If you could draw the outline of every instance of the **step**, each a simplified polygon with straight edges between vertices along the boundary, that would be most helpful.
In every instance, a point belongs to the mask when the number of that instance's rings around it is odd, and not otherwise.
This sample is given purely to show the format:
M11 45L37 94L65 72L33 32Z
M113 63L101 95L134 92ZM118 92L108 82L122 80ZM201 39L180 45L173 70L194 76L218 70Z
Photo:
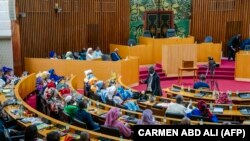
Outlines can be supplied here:
M216 70L215 75L230 75L234 76L234 72L228 71L230 72L224 71L217 71ZM201 74L206 74L206 71L198 71L199 76Z
M227 68L221 67L223 68L216 68L215 70L228 71L234 71L236 69L234 68ZM207 70L207 68L203 68L201 67L197 70Z
M162 68L162 64L155 64L155 67L158 68Z

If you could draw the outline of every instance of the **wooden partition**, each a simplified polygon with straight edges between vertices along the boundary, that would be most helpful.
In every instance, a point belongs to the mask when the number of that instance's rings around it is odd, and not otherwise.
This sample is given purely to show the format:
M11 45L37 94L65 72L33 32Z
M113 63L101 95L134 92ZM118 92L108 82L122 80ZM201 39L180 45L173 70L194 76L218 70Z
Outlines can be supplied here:
M182 61L184 60L189 61L194 61L195 66L197 62L197 44L181 44L179 45L167 45L162 47L162 57L163 55L162 62L163 69L167 74L167 76L177 76L178 74L178 68L182 65ZM190 75L190 73L183 73L183 77L184 76Z
M209 58L210 56L214 58L214 59L217 64L221 64L222 50L222 43L202 43L197 45L197 62L200 64L207 64L208 60L208 56Z
M235 74L235 80L242 81L246 81L250 82L250 52L246 51L242 51L236 54Z
M106 80L110 78L111 77L111 73L114 72L118 74L119 75L123 76L124 80L122 81L127 85L133 85L138 83L139 79L139 71L138 58L136 57L131 57L127 60L123 60L114 62L112 61L92 61L70 60L54 60L50 59L34 58L25 58L25 70L31 73L35 73L51 69L55 69L56 74L63 76L69 76L72 74L77 75L77 87L79 88L83 88L83 80L85 77L84 71L90 69L92 70L96 77L101 80Z
M162 46L166 45L181 44L193 44L194 42L194 37L190 36L186 38L173 37L171 38L161 38L157 39L145 37L140 37L139 39L139 43L141 44L152 45L153 49L153 56L152 54L154 61L153 63L161 63L162 61Z
M111 44L110 46L110 50L111 52L114 51L115 48L118 48L119 50L119 54L122 58L126 58L128 56L137 56L139 60L139 65L143 65L152 64L154 63L154 59L152 54L153 50L152 45L148 44L150 45L143 45L145 44L137 45L132 47L123 45Z

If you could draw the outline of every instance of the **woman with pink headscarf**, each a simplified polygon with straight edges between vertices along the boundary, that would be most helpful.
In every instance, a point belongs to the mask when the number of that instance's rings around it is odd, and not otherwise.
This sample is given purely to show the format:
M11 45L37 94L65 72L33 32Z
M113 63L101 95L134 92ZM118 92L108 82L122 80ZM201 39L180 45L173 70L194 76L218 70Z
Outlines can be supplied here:
M137 124L140 125L155 125L156 124L154 120L154 118L152 114L152 111L149 109L147 109L143 111L143 115L141 120L138 120Z
M118 109L116 108L112 108L107 114L105 123L104 125L109 127L118 128L121 134L126 137L130 137L131 135L131 129L126 126L121 122L118 119L120 114Z

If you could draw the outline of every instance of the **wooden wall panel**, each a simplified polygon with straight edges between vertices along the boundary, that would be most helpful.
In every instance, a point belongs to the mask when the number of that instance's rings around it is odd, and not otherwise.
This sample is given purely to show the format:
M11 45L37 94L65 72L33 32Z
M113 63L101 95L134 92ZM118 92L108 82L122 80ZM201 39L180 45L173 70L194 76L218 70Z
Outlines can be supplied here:
M214 42L223 42L223 53L224 57L227 54L226 43L230 37L234 34L241 33L244 39L250 37L250 32L249 28L250 22L249 16L250 12L250 0L192 0L192 10L191 35L195 37L198 42L203 42L206 36L212 36ZM238 26L227 27L227 25L236 25L234 24L230 24L230 22L238 23Z
M79 51L84 47L96 47L98 44L104 53L109 53L109 43L120 44L126 44L129 37L129 14L130 8L129 1L125 0L18 0L15 5L19 8L19 12L25 12L27 17L19 18L21 49L22 59L25 57L48 57L49 51L53 50L60 54L70 51ZM60 13L56 13L54 9L56 2L62 10ZM109 3L113 6L110 8L107 6Z
M249 33L250 17L249 19L250 11L250 1L248 0L192 0L192 10L191 35L195 37L195 39L199 42L203 42L205 37L209 35L213 37L213 41L216 42L222 42L223 44L223 53L225 57L227 50L225 45L228 40L232 35L232 34L236 34L239 32L243 35L243 39L248 38L250 37ZM227 25L234 25L229 23L232 22L236 23L236 24L236 26L227 27Z

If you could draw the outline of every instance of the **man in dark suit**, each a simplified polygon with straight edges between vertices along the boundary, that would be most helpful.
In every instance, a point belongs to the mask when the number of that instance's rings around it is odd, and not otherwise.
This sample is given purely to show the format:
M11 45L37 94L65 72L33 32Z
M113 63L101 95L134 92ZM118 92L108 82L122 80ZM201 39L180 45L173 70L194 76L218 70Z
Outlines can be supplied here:
M162 92L160 84L160 79L158 75L155 71L153 66L150 66L148 72L149 70L149 74L146 80L142 80L141 82L143 83L147 83L147 87L146 92L149 93L150 93L155 96L162 96Z
M234 36L229 40L228 45L228 61L232 60L231 59L232 57L234 62L235 58L235 55L239 48L241 43L241 35L239 34L235 36Z
M123 59L119 56L118 52L119 50L117 47L114 51L114 52L111 53L111 60L113 61L117 61Z
M87 108L87 101L83 100L85 101L81 101L78 103L78 107L79 109L77 110L75 118L85 123L86 123L87 127L87 129L92 130L98 130L100 128L98 124L93 121L93 117L92 119L90 112L89 114L85 109Z

